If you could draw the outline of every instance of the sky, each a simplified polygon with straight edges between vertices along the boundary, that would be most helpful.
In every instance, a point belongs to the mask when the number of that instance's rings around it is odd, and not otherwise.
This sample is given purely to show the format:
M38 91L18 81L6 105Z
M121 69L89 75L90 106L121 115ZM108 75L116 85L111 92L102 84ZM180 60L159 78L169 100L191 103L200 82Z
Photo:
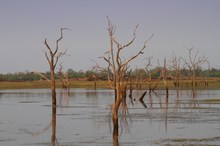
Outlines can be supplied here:
M60 51L67 49L68 56L65 56L60 59L64 69L72 69L76 71L82 70L85 71L90 69L95 65L94 61L104 66L103 60L99 59L109 48L109 38L107 30L107 16L116 27L115 38L119 40L121 43L125 43L131 39L135 25L139 25L136 35L136 39L131 48L127 49L124 57L129 57L138 50L149 37L153 34L153 38L149 41L143 55L131 64L132 67L144 68L146 62L144 58L151 56L156 60L163 60L164 56L169 59L174 51L177 56L188 57L187 49L192 47L199 51L199 55L207 57L212 67L220 68L220 0L110 0L42 0L0 0L0 73L35 71L43 72L50 70L44 55L46 48L43 41L47 38L49 46L54 49L56 40L60 37L60 29L66 27L72 31L64 31L64 36L60 44Z

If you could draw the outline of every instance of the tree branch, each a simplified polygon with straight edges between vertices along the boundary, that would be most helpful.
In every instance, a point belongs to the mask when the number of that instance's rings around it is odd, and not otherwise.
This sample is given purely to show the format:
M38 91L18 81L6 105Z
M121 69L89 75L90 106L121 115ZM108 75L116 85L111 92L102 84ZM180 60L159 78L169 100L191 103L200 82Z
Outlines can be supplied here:
M46 46L46 47L52 56L53 53L50 47L47 42L47 39L45 39L44 43Z
M59 46L59 42L62 40L63 36L63 30L69 30L70 32L70 29L68 28L61 28L60 31L60 38L57 39L56 44L56 49L54 53L53 52L53 56L57 53Z
M45 52L45 56L49 64L51 64L51 61L50 61L46 51Z

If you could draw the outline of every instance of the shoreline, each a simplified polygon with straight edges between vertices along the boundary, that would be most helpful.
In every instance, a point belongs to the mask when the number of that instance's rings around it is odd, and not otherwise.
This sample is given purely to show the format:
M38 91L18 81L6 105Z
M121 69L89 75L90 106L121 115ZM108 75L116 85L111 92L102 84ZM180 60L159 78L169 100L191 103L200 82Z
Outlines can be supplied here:
M44 80L40 80L36 81L25 81L23 82L19 81L15 81L11 82L7 81L0 82L0 90L9 89L23 89L46 88L50 88L50 84L48 81ZM197 87L193 87L189 86L189 81L183 81L181 86L177 87L174 87L172 80L168 81L168 84L169 90L187 90L191 89L210 90L216 90L220 89L220 79L215 79L217 78L213 79L210 79L209 82L209 86L204 86L199 84ZM69 84L69 88L95 88L95 84L94 81L78 80L70 80ZM134 89L148 90L148 86L145 80L144 80L134 85ZM99 89L110 89L107 85L107 81L97 81L96 84L96 88ZM165 89L165 86L163 85L163 81L160 81L156 89L157 90L161 90ZM58 88L62 88L62 85L60 81L57 81L56 83L56 87ZM152 82L153 84L156 82Z

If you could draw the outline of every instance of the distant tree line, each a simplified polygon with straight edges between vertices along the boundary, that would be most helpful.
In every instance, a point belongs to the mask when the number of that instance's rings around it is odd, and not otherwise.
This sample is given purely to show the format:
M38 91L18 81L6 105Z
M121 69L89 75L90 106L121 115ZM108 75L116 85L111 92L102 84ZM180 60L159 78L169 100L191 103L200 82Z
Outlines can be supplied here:
M91 70L84 71L80 70L81 71L74 71L73 69L69 69L66 71L66 75L67 73L69 79L82 79L89 80L87 81L93 80L94 75L96 75L97 79L100 80L107 80L108 75L108 71L106 70L97 71ZM0 74L0 81L30 81L45 80L44 78L33 72L27 71L23 72L19 72L11 73ZM209 77L213 77L220 78L220 69L212 68L210 70L199 68L197 69L196 70L196 74L198 77L202 77L208 74L209 74ZM146 72L146 69L141 68L138 68L131 70L130 74L131 78L139 78L137 77L144 79L148 78L148 72ZM156 68L151 69L151 75L152 79L157 79L160 75L159 67L154 67ZM180 75L181 73L182 77L188 77L189 71L188 69L184 68L180 70ZM42 74L47 77L50 78L50 72L48 71L49 72L41 73ZM174 74L174 71L172 70L168 70L168 71L170 75ZM58 79L58 73L56 73L56 79ZM172 78L171 76L167 78Z
M0 74L0 81L30 81L45 80L45 78L44 78L38 74L28 71L24 71L26 72L20 72L10 73ZM83 70L77 71L72 70L74 69L68 69L66 72L68 76L69 79L80 79L85 78L89 80L90 80L90 78L95 72L90 70L86 71L81 71ZM96 74L102 78L105 78L107 75L108 74L104 71ZM42 75L48 78L50 78L50 73L49 71L47 72L41 72ZM55 75L56 79L59 79L58 74L60 73L56 72Z

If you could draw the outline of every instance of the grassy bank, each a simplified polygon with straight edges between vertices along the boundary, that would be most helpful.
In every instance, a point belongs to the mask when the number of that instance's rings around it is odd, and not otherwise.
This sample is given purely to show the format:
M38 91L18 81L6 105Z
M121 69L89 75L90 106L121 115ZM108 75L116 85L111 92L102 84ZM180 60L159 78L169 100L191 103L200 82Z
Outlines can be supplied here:
M50 84L48 81L44 81L40 80L42 81L35 81L17 82L0 82L0 89L22 89L39 88L50 88ZM71 80L70 83L70 88L94 88L94 83L93 81L79 80ZM196 89L220 89L220 79L216 78L213 78L209 80L209 85L210 86L206 87L202 83L199 83L197 87L193 87ZM168 81L169 90L170 89L191 89L191 87L189 81L185 80L184 82L183 80L180 87L174 87L173 83L172 81ZM148 89L148 84L147 86L146 81L141 81L138 86L135 85L134 87L138 89L138 88L141 89ZM99 88L108 88L107 85L106 81L98 81L96 85L98 89ZM157 89L164 89L164 86L163 81L160 81L157 87ZM57 81L57 87L62 87L60 81ZM154 85L155 83L153 82L152 84ZM141 88L140 87L141 85Z
M0 82L0 89L23 89L40 88L50 88L50 83L47 81L28 81L24 82ZM94 88L94 82L92 81L80 81L76 80L74 81L70 81L70 88ZM101 81L97 82L97 88L106 88L105 83L104 81ZM62 85L60 81L57 81L57 87L60 88L62 87Z

